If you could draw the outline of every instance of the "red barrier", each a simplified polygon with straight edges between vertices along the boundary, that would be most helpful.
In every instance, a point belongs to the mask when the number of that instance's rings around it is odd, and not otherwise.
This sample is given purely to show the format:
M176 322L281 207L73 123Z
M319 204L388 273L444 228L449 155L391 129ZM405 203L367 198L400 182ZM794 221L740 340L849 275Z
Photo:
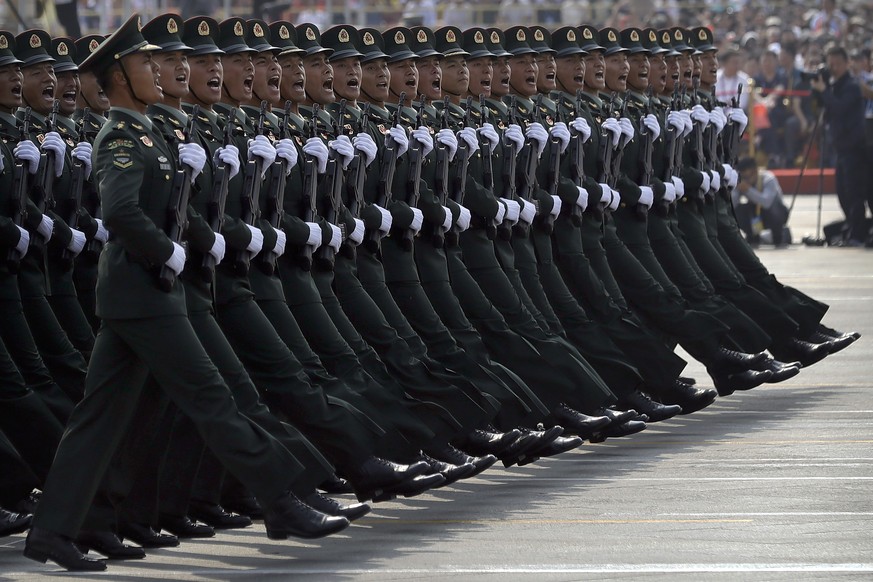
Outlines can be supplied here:
M772 171L778 180L785 196L791 196L797 187L797 181L800 174L800 169L777 169ZM799 194L818 194L819 190L819 168L811 168L804 171L799 190ZM823 178L823 184L822 191L826 194L836 192L835 179L835 168L826 168L822 170Z

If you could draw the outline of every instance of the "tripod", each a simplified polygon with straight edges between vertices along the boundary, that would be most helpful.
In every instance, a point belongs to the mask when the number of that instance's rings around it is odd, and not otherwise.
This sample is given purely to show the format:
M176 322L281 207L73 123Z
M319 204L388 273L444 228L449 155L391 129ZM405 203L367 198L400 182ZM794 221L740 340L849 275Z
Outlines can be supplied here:
M790 214L793 210L806 169L812 147L815 142L815 138L818 137L819 145L819 164L818 197L816 231L815 236L811 235L804 236L802 240L803 244L810 246L825 246L825 240L821 235L821 223L823 199L824 177L824 158L825 134L823 120L825 110L822 108L815 121L811 134L812 138L807 146L791 202L788 209Z

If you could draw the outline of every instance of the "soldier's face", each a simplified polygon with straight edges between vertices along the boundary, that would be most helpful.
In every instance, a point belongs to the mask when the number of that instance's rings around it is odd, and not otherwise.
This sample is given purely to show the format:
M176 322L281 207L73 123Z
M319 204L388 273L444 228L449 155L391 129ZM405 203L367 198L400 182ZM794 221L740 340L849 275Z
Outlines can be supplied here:
M61 115L68 116L72 115L75 110L80 88L80 82L78 73L74 71L57 73L58 84L55 90L55 97L59 102L59 112Z
M655 94L659 94L664 92L667 82L668 70L666 60L663 55L654 55L649 58L650 65L649 82Z
M683 52L678 58L678 64L680 76L687 88L691 89L694 65L694 61L689 52Z
M665 58L667 72L665 90L672 93L680 77L679 56L671 56Z
M334 75L333 89L338 97L350 101L355 101L360 97L362 72L360 60L357 56L338 60L331 63Z
M584 85L585 69L585 61L582 54L559 57L556 61L556 85L559 90L575 95L578 90L582 90Z
M389 99L391 73L386 59L380 58L368 62L364 64L362 69L361 92L365 100L373 102L383 103Z
M417 62L418 76L418 81L417 90L420 94L424 94L427 99L434 100L438 100L442 98L442 90L441 86L442 80L442 70L440 58L436 56L421 59ZM407 89L407 95L411 95Z
M616 53L605 58L605 77L606 85L610 90L615 91L623 92L627 90L627 80L629 72L629 67L626 53Z
M510 93L511 67L510 61L508 57L500 57L495 59L494 58L493 73L491 92L492 97L496 98L500 98Z
M189 67L190 71L189 88L191 93L202 105L210 107L221 100L221 88L223 81L223 68L221 55L199 55L189 58Z
M160 69L159 76L159 83L165 95L174 98L180 99L188 95L189 90L190 70L187 60L187 56L180 51L172 51L174 52L159 53L155 54L154 58Z
M282 69L280 88L281 96L281 100L290 100L295 103L302 103L305 99L305 83L306 77L302 56L291 54L279 58L279 62Z
M538 69L536 61L536 55L519 55L521 56L510 57L511 72L510 81L510 85L513 92L523 97L531 97L537 93L537 87Z
M701 77L701 84L712 86L716 83L719 64L717 54L715 51L710 51L703 54L700 59L701 67L700 75Z
M252 92L254 99L259 101L266 100L270 103L276 103L280 100L281 68L275 55L271 52L262 52L256 54L253 59L254 71L254 76Z
M691 57L692 65L692 78L699 78L701 73L701 59L699 55Z
M391 94L399 98L400 93L405 92L410 101L417 97L418 92L423 92L420 87L420 78L416 60L411 58L387 64L389 72L388 80Z
M162 89L159 84L159 65L154 61L152 53L136 53L121 58L133 91L137 99L149 104L160 102L163 97Z
M538 74L537 81L537 90L542 93L547 93L556 89L556 62L553 54L542 54L537 57Z
M650 65L647 54L639 53L628 57L628 64L629 68L628 72L627 83L628 87L636 91L642 92L646 91L649 83Z
M605 61L602 51L595 51L584 57L585 63L584 84L587 90L595 92L602 91L606 88L605 79Z
M223 93L232 103L246 103L251 102L254 78L254 68L251 53L239 53L223 56L222 61L224 70L223 83Z
M22 74L19 65L13 64L0 67L0 108L7 112L12 112L22 105Z
M49 113L53 106L55 89L57 85L57 81L51 63L42 63L22 69L23 76L22 95L25 105L29 106L38 113Z
M469 73L464 56L451 56L443 59L441 64L442 70L442 88L443 92L453 96L460 96L465 95L469 87Z
M469 94L477 98L480 94L484 94L486 98L491 96L491 90L493 74L492 60L491 56L473 59L467 61L469 76Z
M306 101L309 103L316 103L323 105L332 103L336 100L333 88L333 70L324 54L317 54L304 57L303 61L306 74L305 86L306 90Z

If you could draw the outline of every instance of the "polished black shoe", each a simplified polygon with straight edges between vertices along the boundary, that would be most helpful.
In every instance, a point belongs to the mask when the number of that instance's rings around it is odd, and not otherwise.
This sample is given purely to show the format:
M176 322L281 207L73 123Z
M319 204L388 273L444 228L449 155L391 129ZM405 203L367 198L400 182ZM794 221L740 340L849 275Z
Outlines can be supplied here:
M344 517L351 522L363 517L371 511L371 507L367 504L363 503L356 503L348 505L342 505L337 501L332 498L327 497L316 491L303 498L304 503L317 510L328 515Z
M732 367L742 369L749 369L762 362L768 357L766 353L762 352L754 354L741 352L723 347L720 347L713 362L709 362L707 366L719 369L727 367Z
M688 377L680 376L679 375L678 380L686 384L691 386L695 386L696 384L696 379L692 377Z
M766 382L772 377L772 373L768 370L763 371L751 370L746 371L733 374L719 375L712 376L715 387L718 392L719 396L727 396L737 391L750 390Z
M32 515L13 512L0 508L0 537L3 537L24 532L29 528L32 520Z
M557 425L547 429L541 430L534 430L525 428L521 429L521 436L503 454L500 458L506 468L515 464L521 465L528 464L535 461L539 458L531 453L534 449L545 447L563 434L563 427Z
M585 439L589 438L596 431L609 425L612 421L608 416L589 416L575 410L564 404L560 404L556 409L552 411L552 415L564 429L564 434L569 435L575 435Z
M392 498L397 496L412 497L421 494L428 490L441 487L445 482L445 477L438 473L421 475L403 482L388 489L387 493ZM374 497L374 502L382 500Z
M651 422L659 422L673 417L682 412L682 407L674 404L663 404L655 402L647 395L639 391L634 391L621 398L618 404L619 408L625 408L632 409L647 416Z
M145 548L156 548L175 547L180 545L178 536L160 533L154 530L150 525L127 522L121 522L119 525L119 538L130 540Z
M832 354L841 351L859 339L851 334L845 334L835 337L830 336L820 331L816 331L805 340L815 344L827 344L829 347L829 353Z
M480 429L476 429L464 438L459 444L467 451L476 455L484 455L491 454L498 456L517 440L521 434L519 430L515 429L505 432L492 431Z
M777 359L784 361L791 361L796 360L800 362L804 368L808 367L822 360L830 354L830 348L828 344L818 344L812 343L795 338L792 338L783 344L778 346L771 346L770 350Z
M581 437L577 436L564 437L560 436L545 445L532 450L527 458L518 463L519 466L523 466L533 462L538 459L544 457L549 457L563 453L577 448L585 442Z
M430 449L426 452L433 458L456 465L471 464L475 468L468 478L476 476L492 466L498 461L497 457L493 455L487 455L479 457L469 455L453 446L448 444L440 448Z
M595 414L605 416L611 419L611 424L607 426L615 425L619 425L632 420L638 420L640 415L637 411L632 409L624 410L618 410L611 408L604 408L597 411Z
M678 414L685 415L701 410L712 404L717 398L718 394L715 389L705 388L698 388L681 381L677 379L669 390L667 390L658 398L662 403L679 405L683 411Z
M841 332L835 329L827 327L823 324L819 324L817 331L818 332L832 339L837 339L845 337L850 337L856 339L854 340L860 339L861 335L859 332Z
M188 514L192 519L203 523L215 529L233 529L244 528L252 525L252 521L249 517L228 512L222 505L193 500L189 503Z
M34 514L38 505L42 493L38 490L34 490L23 499L17 503L14 509L15 512L21 514Z
M801 366L799 362L790 363L785 363L768 357L767 361L756 369L761 370L766 370L771 372L771 376L766 383L778 383L793 377L799 374Z
M306 539L316 539L339 532L348 527L351 523L345 517L329 515L313 508L302 501L289 492L265 509L264 521L267 534L270 539L286 539L290 536Z
M430 465L431 469L430 473L439 473L446 479L439 487L443 487L449 485L472 475L476 468L470 463L466 463L457 465L438 460L422 452L419 459L426 462Z
M641 432L647 428L646 423L638 420L633 420L615 425L611 425L593 436L588 442L597 443L605 441L608 438L618 438L632 435Z
M384 495L385 491L392 487L426 472L430 469L429 463L417 462L407 465L402 465L376 457L371 457L359 466L348 472L347 476L353 487L358 500L362 502L370 499L379 500L386 500L391 498Z
M161 514L158 522L161 528L168 531L181 539L204 538L214 537L216 531L211 526L193 521L187 516L177 516Z
M319 485L318 488L322 491L329 494L343 494L354 493L354 490L352 486L347 480L334 475L333 476Z
M245 497L229 499L222 499L221 506L226 510L248 518L253 521L263 519L263 511L256 498L252 497ZM348 491L342 491L345 493L352 493L350 486Z
M120 540L116 534L110 531L81 531L75 540L75 546L83 553L87 553L90 549L105 556L111 560L119 560L142 559L147 555L142 547L126 545Z
M31 528L26 540L23 553L25 557L43 563L50 560L69 571L106 571L106 565L104 561L88 557L81 553L70 538L39 528Z

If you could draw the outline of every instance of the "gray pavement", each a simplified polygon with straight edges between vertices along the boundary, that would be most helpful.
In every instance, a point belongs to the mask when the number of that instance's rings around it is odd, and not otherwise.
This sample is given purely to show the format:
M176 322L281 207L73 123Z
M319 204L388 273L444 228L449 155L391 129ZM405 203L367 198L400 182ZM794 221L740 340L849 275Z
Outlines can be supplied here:
M478 478L409 500L378 504L372 514L338 536L313 542L267 540L262 525L217 535L213 540L185 542L178 548L150 553L145 561L112 564L102 578L227 580L307 578L321 580L517 580L649 579L672 580L873 580L873 383L870 379L873 338L873 250L793 247L786 250L760 250L761 259L783 280L832 305L825 322L836 328L863 332L861 341L783 383L724 398L700 413L658 424L637 436L590 446L522 468L493 468ZM22 558L23 535L0 540L0 580L51 578L61 573L57 566L38 564ZM815 229L815 197L799 198L791 223L796 240ZM824 223L840 217L834 196L825 197ZM693 361L686 372L708 385L702 366Z

